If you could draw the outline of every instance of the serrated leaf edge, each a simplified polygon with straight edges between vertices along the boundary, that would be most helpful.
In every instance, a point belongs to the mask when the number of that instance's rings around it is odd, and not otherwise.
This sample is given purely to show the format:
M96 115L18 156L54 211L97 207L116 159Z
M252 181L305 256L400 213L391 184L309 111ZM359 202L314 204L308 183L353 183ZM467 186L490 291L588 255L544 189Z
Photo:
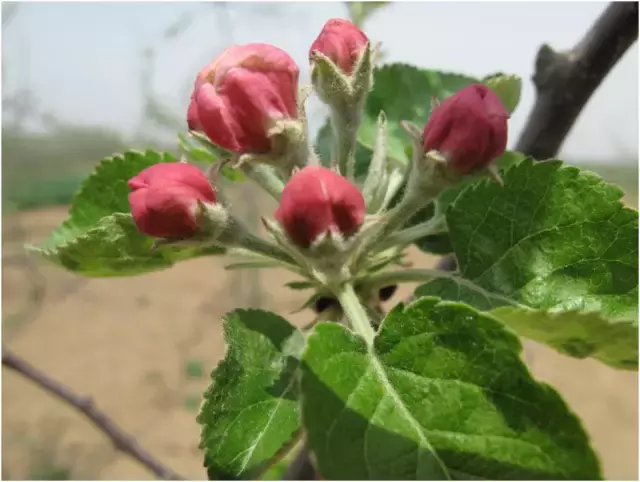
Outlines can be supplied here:
M226 341L229 330L227 325L229 318L235 316L242 317L243 315L250 316L266 314L280 318L290 324L286 319L278 314L265 310L254 308L237 308L228 312L222 317L225 342L225 351L222 357L214 369L210 372L210 379L212 383L208 386L203 394L203 400L198 411L196 418L197 423L201 426L201 433L199 447L206 459L206 455L209 451L204 443L203 433L205 429L206 425L201 419L201 413L210 400L206 397L208 392L215 386L216 380L216 374L220 366L227 358L230 346ZM233 473L238 476L244 475L249 461L269 425L281 402L291 390L299 381L299 377L292 377L283 394L283 396L278 399L276 408L272 411L268 422L250 451L248 457L244 458L243 468L240 473ZM295 444L295 439L297 435L303 432L302 426L290 434L289 441L282 446L274 455L271 461L276 458L282 458ZM291 334L297 333L304 338L302 332L296 327L292 325L293 330ZM220 438L222 440L233 423L231 422ZM305 346L297 355L300 363ZM236 418L246 409L250 407L244 407L236 416ZM266 471L268 467L262 470Z

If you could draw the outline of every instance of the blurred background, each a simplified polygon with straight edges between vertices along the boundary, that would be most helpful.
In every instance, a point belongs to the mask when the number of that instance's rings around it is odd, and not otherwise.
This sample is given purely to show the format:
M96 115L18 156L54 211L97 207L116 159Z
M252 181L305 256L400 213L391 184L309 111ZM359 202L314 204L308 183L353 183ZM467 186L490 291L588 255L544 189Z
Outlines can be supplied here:
M395 3L387 5L330 3L24 3L2 2L2 113L3 343L54 378L91 398L149 451L186 478L206 479L198 446L199 428L194 419L211 370L224 353L220 318L233 307L250 306L274 310L300 325L312 320L309 312L288 315L304 302L304 295L281 286L292 279L286 272L225 272L223 259L211 258L187 261L170 270L134 278L88 280L26 256L22 245L41 242L64 219L70 201L82 180L101 158L129 148L150 148L178 153L176 131L185 132L185 114L193 81L199 69L230 43L267 42L287 50L302 68L301 82L309 82L308 48L329 17L352 17L383 48L384 62L407 62L423 67L483 76L496 71L519 74L524 80L523 100L510 121L510 144L515 143L536 97L530 80L538 47L544 42L560 50L572 47L604 10L606 3L515 3ZM2 455L4 479L150 479L154 476L135 461L115 450L108 439L78 413L3 367ZM638 479L638 374L616 372L598 363L565 358L541 346L529 344L528 359L536 376L553 384L582 418L601 456L607 479ZM638 46L634 45L595 93L564 144L560 157L621 185L627 193L625 201L637 208L638 156ZM274 203L239 183L230 190L233 209L258 229L259 215L273 213ZM323 124L327 112L315 98L307 107L313 132ZM411 258L417 265L430 266L435 260L416 251ZM398 291L394 303L411 292L410 285Z

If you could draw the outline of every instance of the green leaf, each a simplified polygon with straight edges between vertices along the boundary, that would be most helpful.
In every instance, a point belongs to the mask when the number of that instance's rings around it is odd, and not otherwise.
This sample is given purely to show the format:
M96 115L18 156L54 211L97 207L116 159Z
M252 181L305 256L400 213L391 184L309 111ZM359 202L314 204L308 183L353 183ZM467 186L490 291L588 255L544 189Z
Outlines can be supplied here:
M299 358L305 342L303 335L284 319L272 313L259 310L235 310L224 317L223 324L225 339L228 345L225 357L212 374L213 383L204 394L205 400L197 419L202 426L201 444L205 457L205 465L211 480L229 478L252 479L265 470L282 449L286 448L300 428L300 413L298 399L298 374Z
M216 247L201 248L166 246L150 251L154 241L138 231L131 217L128 196L129 190L127 181L146 168L161 162L175 162L175 158L166 153L129 151L121 155L103 159L92 174L83 182L71 205L68 218L56 229L42 245L29 248L47 259L71 271L90 277L132 276L170 267L176 262L200 256L223 253L224 249Z
M358 480L398 480L485 479L492 480L601 479L599 464L580 421L570 410L557 392L546 384L535 381L520 358L522 348L517 338L496 321L465 305L440 301L434 298L423 298L405 308L397 307L388 314L370 352L363 340L338 324L319 324L310 338L303 359L302 393L304 424L310 446L316 457L320 472L325 479Z
M498 73L485 77L482 81L482 83L489 87L498 95L507 111L513 113L520 101L522 86L521 78L517 76L500 73Z
M504 188L492 181L481 181L466 188L449 207L446 216L453 247L459 265L460 275L425 283L415 291L418 296L439 296L446 299L463 301L483 310L489 310L519 333L569 354L572 350L565 347L577 344L594 349L575 350L574 356L592 356L618 368L637 368L638 252L638 212L621 204L622 191L592 173L563 165L560 161L535 162L529 158L508 171L504 177ZM516 307L517 312L495 310L502 306Z
M577 311L551 312L540 310L525 310L515 307L506 306L494 309L491 314L527 338L538 340L552 346L562 353L577 358L593 357L616 368L638 370L638 357L637 324L626 322L618 322L606 320L598 313L585 313Z
M454 252L449 235L447 232L424 237L418 240L414 244L421 250L432 254L445 255ZM518 164L524 160L526 156L519 152L513 151L507 151L495 161L495 165L499 170L502 175L512 167ZM440 212L445 212L448 207L467 186L479 181L474 181L458 187L445 190L438 198L438 202L440 207ZM427 221L433 217L434 213L434 205L430 204L414 215L407 223L406 228ZM404 188L398 192L392 203L392 206L396 204L404 193Z
M381 110L385 112L388 122L389 143L388 141L389 157L407 163L411 160L405 155L405 147L410 144L408 137L399 123L403 120L410 121L419 126L424 126L431 115L431 102L433 97L442 100L478 80L468 76L431 70L421 69L408 65L399 63L386 65L376 70L374 74L374 86L367 99L363 121L358 134L358 141L370 150L374 147L378 116Z
M160 153L149 150L145 152L129 151L123 154L103 159L96 167L93 173L83 182L70 207L68 219L61 224L51 235L42 247L54 247L72 239L92 228L104 217L117 213L129 213L130 209L128 201L129 188L127 184L128 180L146 168L159 163L177 161L170 153Z
M178 134L179 143L180 147L190 161L207 165L213 164L222 160L232 157L233 154L210 143L205 143L184 134ZM225 165L221 170L221 175L228 180L233 182L246 180L244 175L241 171Z
M55 246L49 247L27 247L32 251L72 272L88 277L117 277L138 275L171 267L175 262L223 252L221 248L213 246L204 248L165 246L152 250L153 240L139 232L130 214L116 213L99 220L95 226Z
M396 162L409 163L405 149L410 143L408 137L398 123L404 119L421 126L425 125L431 114L431 101L433 97L442 100L477 80L463 75L416 68L409 65L397 63L383 66L375 70L373 89L367 99L363 120L358 133L358 147L356 153L356 177L366 174L375 143L378 116L381 110L385 112L388 122L388 141L389 157ZM326 166L331 159L331 149L332 135L330 126L327 122L319 132L316 142L318 153Z
M310 289L316 286L316 283L315 283L308 281L293 281L285 284L285 286L293 290L305 290Z
M524 161L527 157L523 153L516 151L506 151L503 155L496 159L494 163L501 173L501 174L505 174L508 170Z

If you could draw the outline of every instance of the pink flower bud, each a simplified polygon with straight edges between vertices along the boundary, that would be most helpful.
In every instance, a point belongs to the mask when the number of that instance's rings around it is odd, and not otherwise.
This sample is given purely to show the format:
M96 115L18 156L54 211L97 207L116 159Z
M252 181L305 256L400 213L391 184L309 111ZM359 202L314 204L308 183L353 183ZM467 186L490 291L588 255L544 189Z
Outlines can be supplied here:
M274 46L256 43L240 46L236 45L229 47L201 71L196 79L191 102L187 115L189 127L202 130L214 144L236 153L268 153L271 148L271 142L266 133L278 119L297 119L297 96L299 69L292 58L285 52Z
M507 141L507 122L509 115L499 98L490 88L481 84L474 84L464 88L435 107L430 118L423 131L423 145L426 152L436 150L449 159L452 169L463 174L477 168L485 167L505 152Z
M310 61L312 58L312 54L316 51L321 53L330 59L343 72L347 75L351 75L369 39L355 24L343 19L330 19L326 23L321 32L310 48Z
M293 242L302 247L308 247L322 234L330 230L339 233L345 237L355 234L363 222L365 214L365 202L359 189L345 178L327 168L316 166L307 166L293 175L283 190L279 207L274 216L287 233Z
M197 105L194 99L193 94L188 108L187 115L187 122L189 130L195 131L202 132L202 127L199 120L198 111Z
M184 163L159 163L147 168L128 181L128 185L132 191L128 197L134 221L140 232L152 237L173 238L182 238L194 235L198 229L197 212L197 200L215 205L216 199L215 191L202 171L195 166Z

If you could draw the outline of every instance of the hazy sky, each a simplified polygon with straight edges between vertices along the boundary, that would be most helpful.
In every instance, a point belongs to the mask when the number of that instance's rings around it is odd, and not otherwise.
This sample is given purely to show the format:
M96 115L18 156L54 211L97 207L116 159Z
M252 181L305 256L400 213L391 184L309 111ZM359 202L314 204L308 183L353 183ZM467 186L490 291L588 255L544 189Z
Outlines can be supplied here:
M232 3L227 12L209 3L21 3L19 12L3 36L3 53L8 71L8 87L27 82L34 91L42 110L68 121L107 125L130 135L137 128L141 114L140 69L143 48L154 44L159 47L153 88L172 109L181 115L186 110L190 86L199 68L230 43L264 42L276 45L288 51L301 67L303 82L308 80L307 49L328 18L346 15L342 3ZM515 142L534 100L534 91L530 80L535 54L540 44L545 42L558 49L568 48L576 42L604 9L605 3L514 2L510 3L406 2L393 4L375 13L364 27L370 38L382 42L387 62L406 62L421 66L482 76L499 70L520 75L525 80L522 102L511 120L510 143ZM615 68L589 103L565 144L562 154L565 158L593 159L624 158L637 163L638 147L638 51L636 43ZM186 32L171 41L163 40L164 30L179 18L190 12L196 15ZM316 101L311 107L313 126L322 121L322 109Z

